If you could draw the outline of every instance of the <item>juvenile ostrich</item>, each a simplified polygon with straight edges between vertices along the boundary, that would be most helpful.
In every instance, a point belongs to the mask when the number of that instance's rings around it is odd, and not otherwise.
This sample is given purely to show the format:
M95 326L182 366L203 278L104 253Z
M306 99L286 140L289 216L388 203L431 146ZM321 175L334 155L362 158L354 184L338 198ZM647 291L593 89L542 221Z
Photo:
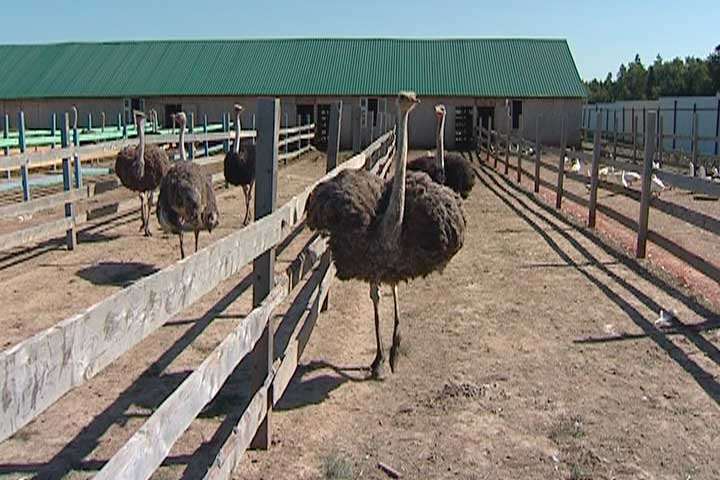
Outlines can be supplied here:
M234 104L235 118L235 130L236 128L233 150L227 153L224 160L224 175L226 182L235 186L242 185L245 201L246 210L243 225L247 225L249 218L249 206L251 199L251 193L255 178L255 146L246 144L241 146L241 114L243 110L242 106Z
M144 129L145 115L141 112L135 110L134 114L138 131L139 143L138 147L126 147L119 152L116 158L115 171L123 186L131 190L139 193L141 204L141 225L140 230L144 232L145 236L152 236L149 227L150 212L152 207L154 190L158 188L164 175L169 171L170 165L167 154L163 149L155 145L145 145L145 134Z
M466 224L460 197L450 189L432 181L427 174L420 172L406 172L408 141L407 125L409 113L418 102L414 92L400 92L397 103L399 113L398 146L395 161L394 178L386 183L379 177L365 170L345 170L332 179L317 185L307 202L308 226L328 237L339 280L357 279L369 282L374 311L377 352L371 367L372 377L379 379L384 376L385 354L380 332L379 303L379 284L387 284L392 287L394 306L394 329L392 346L390 352L390 368L395 373L401 339L397 283L442 270L463 245Z
M198 251L198 240L200 231L205 229L211 232L219 223L219 214L213 189L211 178L203 173L199 166L187 160L184 143L185 129L187 121L186 115L181 112L174 117L180 128L180 136L179 145L181 161L173 165L162 180L158 202L157 213L158 220L163 230L179 236L181 254L181 258L185 258L183 235L184 231L193 231L195 238L195 251Z
M436 152L434 156L429 154L411 161L408 165L408 169L412 171L421 171L426 173L437 183L447 186L466 199L474 186L475 182L475 174L469 161L457 154L445 154L444 147L444 128L447 111L444 105L437 105L435 109L437 121Z

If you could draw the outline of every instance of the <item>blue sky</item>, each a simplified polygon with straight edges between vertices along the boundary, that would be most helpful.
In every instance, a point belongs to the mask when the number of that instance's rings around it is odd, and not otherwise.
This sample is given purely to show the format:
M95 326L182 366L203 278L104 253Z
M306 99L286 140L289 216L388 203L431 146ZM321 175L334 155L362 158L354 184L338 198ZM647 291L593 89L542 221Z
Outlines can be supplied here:
M690 55L705 57L720 41L720 7L717 0L675 2L665 1L550 1L503 0L491 2L466 0L360 0L351 2L339 0L284 0L254 1L150 0L75 0L63 3L47 0L6 1L3 7L0 31L0 43L45 43L50 42L149 39L309 37L343 36L348 37L533 37L567 38L582 78L605 77L608 71L616 72L620 62L628 63L638 52L646 64L659 53L665 58Z

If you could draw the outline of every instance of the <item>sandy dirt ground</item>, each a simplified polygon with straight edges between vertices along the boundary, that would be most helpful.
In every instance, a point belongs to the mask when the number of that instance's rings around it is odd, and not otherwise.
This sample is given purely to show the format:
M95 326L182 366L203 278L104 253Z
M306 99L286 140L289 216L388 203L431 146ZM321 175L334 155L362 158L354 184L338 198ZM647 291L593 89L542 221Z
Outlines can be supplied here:
M605 239L587 232L485 167L478 167L480 180L465 206L469 224L464 248L443 273L400 286L403 341L400 371L383 382L368 381L366 369L374 354L372 307L365 283L335 282L330 295L330 310L320 318L293 382L272 417L273 445L268 452L249 452L234 478L245 479L389 478L377 466L379 461L401 472L404 478L710 479L720 477L720 463L714 450L720 442L720 338L716 313L662 273L628 257ZM250 309L249 269L221 285L86 384L67 395L0 447L0 478L89 478L132 434L152 412ZM27 291L12 298L19 326L2 325L15 342L68 315L59 311L72 297L73 311L96 302L132 280L134 271L165 266L177 258L176 240L157 235L148 241L139 237L137 220L133 214L102 231L103 238L88 259L54 249L0 270L3 292L23 281ZM154 479L199 478L223 439L227 437L247 398L247 365L243 365L179 441ZM297 192L323 172L324 161L305 160L282 170L281 197ZM280 271L310 237L303 231L281 255L277 264ZM670 329L654 327L659 308L677 309L678 319ZM24 307L29 287L36 284L55 300ZM385 339L390 342L392 298L385 288L382 299ZM222 196L221 212L241 202L241 192L233 190ZM96 267L104 262L148 264L129 270ZM242 209L238 208L225 225L241 221ZM74 279L67 289L55 292L53 287ZM87 280L89 267L100 280ZM279 320L287 304L275 313Z

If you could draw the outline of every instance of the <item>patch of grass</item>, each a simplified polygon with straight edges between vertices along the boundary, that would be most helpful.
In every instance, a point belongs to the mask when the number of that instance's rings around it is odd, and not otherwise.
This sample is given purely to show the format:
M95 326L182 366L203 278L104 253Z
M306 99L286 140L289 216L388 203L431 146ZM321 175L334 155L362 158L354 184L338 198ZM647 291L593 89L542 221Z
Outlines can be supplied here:
M570 464L570 473L569 480L592 480L592 475L583 469L583 467L577 464Z
M585 432L583 428L583 419L578 415L571 416L563 416L559 421L552 429L549 435L550 439L556 442L560 442L566 440L574 439L576 440L585 437Z
M321 470L324 480L352 480L354 477L354 473L353 462L348 457L341 453L337 452L333 452L323 458Z

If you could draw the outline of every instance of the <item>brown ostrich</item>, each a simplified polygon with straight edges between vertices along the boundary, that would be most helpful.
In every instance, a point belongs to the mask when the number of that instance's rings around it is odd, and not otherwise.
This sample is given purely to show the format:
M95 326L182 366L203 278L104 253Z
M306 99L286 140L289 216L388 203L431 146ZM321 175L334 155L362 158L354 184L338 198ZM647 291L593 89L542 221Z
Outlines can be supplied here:
M138 147L126 147L119 152L116 159L115 171L123 186L131 190L139 193L141 204L141 225L140 230L144 232L145 236L150 236L149 222L154 192L159 186L163 177L171 167L166 151L155 145L145 145L145 135L144 131L145 115L141 112L135 110L134 114L138 131L139 143Z
M444 128L447 111L444 105L437 105L435 109L437 121L436 148L435 155L429 154L411 161L408 165L408 170L426 172L436 182L447 186L466 199L474 186L475 182L475 176L472 166L468 160L457 154L446 154L444 148Z
M394 306L394 331L389 361L391 370L396 370L401 339L397 285L401 282L442 270L463 245L466 224L460 197L450 189L433 181L426 173L406 171L408 140L408 115L418 101L414 92L401 92L398 97L398 147L395 160L394 178L386 183L379 177L363 170L345 170L332 179L317 186L307 201L308 227L327 236L339 280L357 279L369 282L374 311L377 352L371 367L372 376L379 379L384 376L385 355L380 331L379 302L379 284L387 284L392 287Z
M247 225L249 218L249 206L251 199L251 193L255 178L255 146L246 144L241 146L241 114L244 108L239 105L235 105L235 130L236 128L233 150L227 153L224 159L224 175L226 182L235 186L242 185L245 201L246 210L243 225Z
M195 249L197 253L199 233L202 229L211 232L219 223L219 214L210 176L202 172L199 166L187 160L184 143L185 130L187 122L186 115L182 112L175 115L174 119L180 127L180 138L179 143L180 161L172 166L163 179L160 188L157 210L157 218L163 230L179 236L181 254L181 258L185 258L183 233L187 231L194 231L195 241Z

